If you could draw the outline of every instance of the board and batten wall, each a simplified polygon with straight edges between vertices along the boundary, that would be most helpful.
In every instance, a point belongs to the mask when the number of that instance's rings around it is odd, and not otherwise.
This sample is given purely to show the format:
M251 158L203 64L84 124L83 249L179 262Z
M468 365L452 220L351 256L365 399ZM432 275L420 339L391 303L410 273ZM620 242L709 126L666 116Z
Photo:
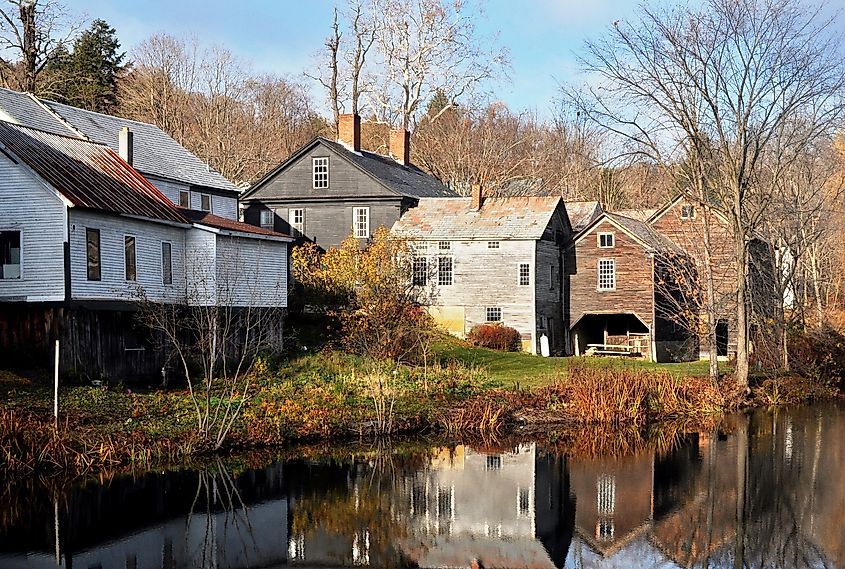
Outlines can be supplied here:
M210 195L212 202L212 209L211 213L218 216L234 220L238 220L238 206L236 198L219 195L210 191L204 191L200 189L191 190L191 185L176 181L147 176L147 179L175 205L180 205L179 199L180 191L190 191L190 209L198 210L202 211L201 202L201 194L204 193Z
M0 230L21 231L21 279L0 279L0 301L62 301L65 296L64 260L64 244L67 239L67 207L58 195L23 167L0 153Z
M450 241L451 251L439 251L437 240L428 243L428 257L433 264L429 275L432 281L432 305L435 319L463 311L464 331L450 329L454 333L464 335L470 331L474 325L487 323L487 308L501 308L503 324L521 332L523 350L537 353L537 341L535 301L536 257L536 242L532 240L499 240L499 249L488 249L488 239L468 241ZM453 285L437 285L437 260L438 256L450 256L453 260ZM526 286L519 285L519 267L520 263L529 263L531 272L530 284Z
M174 303L185 303L185 228L127 218L93 211L71 208L70 216L71 295L74 300L129 300L136 298L139 286L150 300ZM100 230L101 281L87 280L86 228ZM124 238L127 234L136 237L136 281L126 281L125 273ZM172 274L172 284L163 284L162 261L162 242L171 242Z

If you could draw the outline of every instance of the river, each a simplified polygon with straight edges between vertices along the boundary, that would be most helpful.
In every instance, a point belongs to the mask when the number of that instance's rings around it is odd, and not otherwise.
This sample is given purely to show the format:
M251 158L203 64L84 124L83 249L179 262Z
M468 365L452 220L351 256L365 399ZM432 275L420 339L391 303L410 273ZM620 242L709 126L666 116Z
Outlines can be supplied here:
M41 484L6 487L0 514L0 568L137 569L299 567L467 567L476 558L486 567L574 568L689 567L845 567L845 405L827 404L728 416L715 431L685 433L659 449L649 446L623 456L588 456L562 452L553 444L530 441L509 445L402 446L332 459L297 459L256 466L247 458L191 469L118 477L106 482L89 481L51 495Z

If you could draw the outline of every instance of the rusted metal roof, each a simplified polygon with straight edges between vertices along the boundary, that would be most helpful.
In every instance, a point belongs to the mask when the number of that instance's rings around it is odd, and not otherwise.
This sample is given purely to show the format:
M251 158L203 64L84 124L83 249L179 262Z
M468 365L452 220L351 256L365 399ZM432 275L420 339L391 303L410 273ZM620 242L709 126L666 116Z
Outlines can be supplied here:
M573 232L578 233L586 227L602 214L603 211L598 201L567 201L565 204L572 228Z
M178 211L192 222L199 225L203 225L219 229L279 238L293 239L289 235L263 228L214 215L209 212L178 207Z
M540 239L549 223L555 210L562 201L560 197L501 197L497 198L485 198L480 211L471 209L471 198L425 198L420 200L417 206L409 209L393 226L394 231L411 239L435 240L488 239Z
M139 173L125 162L109 147L73 137L54 134L6 122L0 121L0 144L60 193L75 206L113 213L186 224L190 223L170 202L164 195Z

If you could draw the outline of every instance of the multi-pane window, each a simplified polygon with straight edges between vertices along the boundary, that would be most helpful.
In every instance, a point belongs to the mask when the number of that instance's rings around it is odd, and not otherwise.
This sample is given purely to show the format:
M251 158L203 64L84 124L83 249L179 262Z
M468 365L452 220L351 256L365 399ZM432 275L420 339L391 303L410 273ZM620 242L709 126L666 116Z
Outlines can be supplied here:
M260 226L263 228L272 230L274 227L274 212L269 209L262 209L260 213Z
M451 249L451 242L447 241L439 241L438 244L438 249L441 251L450 251Z
M530 513L531 497L529 488L519 488L517 496L517 517L522 518L527 517Z
M450 519L453 515L453 496L452 487L447 488L437 488L437 515L438 519Z
M87 280L97 281L101 280L101 263L100 240L100 230L86 227L86 248Z
M499 307L486 307L486 322L502 322L502 309Z
M615 498L616 480L614 475L608 474L601 474L596 481L597 501L597 511L600 516L613 516L615 512Z
M136 236L126 235L124 237L124 250L125 272L125 280L130 281L136 281Z
M450 257L438 257L438 284L442 286L446 285L447 286L453 284L453 259Z
M611 290L615 289L615 260L604 259L598 261L598 290Z
M691 219L695 217L695 210L694 206L690 205L683 205L681 208L681 219Z
M190 192L186 190L179 190L179 206L186 208L190 208Z
M316 157L312 159L313 189L325 189L329 187L329 157Z
M426 257L415 257L413 260L413 267L412 284L415 286L426 286L428 282L428 261Z
M497 470L501 469L502 464L501 455L487 455L486 460L486 470Z
M212 197L208 194L201 194L200 199L201 211L212 212Z
M500 242L498 241L488 241L487 244L487 248L490 249L499 249L500 247Z
M599 248L614 248L614 233L599 233L598 236Z
M353 230L356 238L367 238L370 236L369 209L368 207L357 207L353 209Z
M298 233L298 235L304 235L305 229L305 210L302 208L289 209L289 223L292 229Z
M162 282L166 285L171 285L173 281L172 268L172 244L169 242L162 242Z
M529 263L520 263L518 269L518 284L521 286L529 286L531 283L531 272Z
M21 278L21 231L0 231L0 279L17 279Z

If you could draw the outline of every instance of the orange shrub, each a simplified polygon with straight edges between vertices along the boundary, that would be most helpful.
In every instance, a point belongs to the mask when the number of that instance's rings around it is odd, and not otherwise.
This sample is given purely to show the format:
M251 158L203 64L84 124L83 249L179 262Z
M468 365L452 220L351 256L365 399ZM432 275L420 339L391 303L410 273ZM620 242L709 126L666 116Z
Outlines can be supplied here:
M473 327L468 336L469 341L475 345L487 348L503 351L519 351L521 348L521 338L520 334L516 329L499 324L481 324Z

